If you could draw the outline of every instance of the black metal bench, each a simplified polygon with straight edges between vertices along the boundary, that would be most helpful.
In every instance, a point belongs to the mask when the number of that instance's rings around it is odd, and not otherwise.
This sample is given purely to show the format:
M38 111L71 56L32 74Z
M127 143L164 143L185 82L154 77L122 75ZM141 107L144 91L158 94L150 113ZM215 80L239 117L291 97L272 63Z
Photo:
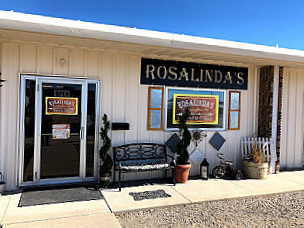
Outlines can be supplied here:
M167 154L166 150L166 146L161 144L147 143L140 143L136 144L129 144L113 147L114 157L114 184L115 182L115 172L118 171L119 173L119 191L121 191L121 174L131 172L141 172L157 170L157 171L161 170L165 171L165 176L167 176L167 170L173 170L172 175L174 186L176 182L175 179L175 175L176 163L173 157ZM171 162L169 164L167 157L171 158Z

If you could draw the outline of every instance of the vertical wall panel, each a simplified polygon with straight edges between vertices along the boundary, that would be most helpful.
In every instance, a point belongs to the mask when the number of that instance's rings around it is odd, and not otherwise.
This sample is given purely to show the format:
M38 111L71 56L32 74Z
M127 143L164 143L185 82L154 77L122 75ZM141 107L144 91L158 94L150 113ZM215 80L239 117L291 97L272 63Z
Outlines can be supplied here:
M54 66L53 67L54 62L53 61L54 57L54 53L53 48L44 46L41 46L37 47L37 73L41 74L45 74L49 75L53 74L53 70Z
M84 68L85 64L84 59L84 51L80 50L71 50L69 53L69 75L72 76L83 76L84 74Z
M54 74L61 75L68 75L69 71L70 59L69 60L70 55L69 54L69 50L64 48L56 48L54 49L53 64L53 70Z
M302 125L303 119L303 91L304 93L303 86L303 82L304 82L301 78L300 72L297 72L296 77L297 75L297 86L296 90L297 96L295 102L296 110L295 115L296 113L295 122L296 122L295 129L295 133L294 137L295 143L295 147L294 154L295 152L294 161L294 167L301 167L303 163L302 155L303 153L303 133L302 129L303 123Z
M20 45L20 72L27 73L37 72L36 66L37 60L37 47L33 45Z
M2 76L5 81L6 79L5 85L1 89L3 94L6 94L6 96L1 97L1 140L0 145L1 149L1 153L4 153L3 168L4 176L7 182L6 189L14 189L18 183L16 181L17 177L18 157L17 153L18 141L18 136L17 138L18 130L17 128L18 124L18 113L19 109L18 105L19 95L19 57L20 59L19 50L19 45L15 44L3 44L3 54L2 59L3 63ZM27 70L31 70L28 66Z
M303 83L304 72L300 70L288 69L284 69L283 84L283 92L282 125L281 138L282 136L281 147L281 168L286 169L299 168L303 168L303 113L304 107L303 102L304 88L304 81Z
M132 56L128 59L128 68L126 81L125 86L126 84L126 120L130 125L130 130L126 131L125 136L125 143L134 143L138 142L137 133L137 124L139 123L138 118L138 114L137 110L139 109L138 98L139 95L138 78L140 66L139 58Z
M294 160L294 155L295 145L294 141L296 122L295 116L296 108L296 86L297 80L296 73L294 70L290 75L290 84L289 93L289 107L288 112L289 120L289 127L287 130L288 136L287 141L288 139L288 145L287 164L287 168L293 166ZM289 153L289 151L292 151L292 153Z
M86 50L84 58L85 63L84 68L84 76L96 78L98 76L99 68L99 57L97 52L87 52Z

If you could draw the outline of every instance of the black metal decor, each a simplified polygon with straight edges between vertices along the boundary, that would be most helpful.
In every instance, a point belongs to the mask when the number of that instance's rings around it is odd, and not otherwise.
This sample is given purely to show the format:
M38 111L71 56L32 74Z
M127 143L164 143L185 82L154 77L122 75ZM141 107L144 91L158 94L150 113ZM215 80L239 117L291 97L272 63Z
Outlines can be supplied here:
M221 65L203 64L194 63L178 61L172 61L141 58L141 84L158 85L162 85L186 87L207 88L236 89L247 90L248 78L248 68L240 67L225 66Z

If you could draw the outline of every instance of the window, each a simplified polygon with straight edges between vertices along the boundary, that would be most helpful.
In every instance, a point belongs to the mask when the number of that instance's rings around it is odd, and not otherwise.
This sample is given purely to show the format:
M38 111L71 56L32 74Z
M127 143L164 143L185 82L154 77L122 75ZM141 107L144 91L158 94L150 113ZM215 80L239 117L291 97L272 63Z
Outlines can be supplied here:
M149 87L149 94L148 113L148 130L163 130L163 106L164 88L162 87Z
M241 93L238 91L230 91L229 94L229 110L228 114L229 118L228 129L231 130L239 130L240 128L240 97Z
M185 108L189 106L191 113L191 117L188 123L190 129L213 130L225 130L226 96L226 92L223 90L212 90L176 88L167 88L166 93L166 122L165 127L170 130L174 130L178 128L178 122L179 116L181 116Z

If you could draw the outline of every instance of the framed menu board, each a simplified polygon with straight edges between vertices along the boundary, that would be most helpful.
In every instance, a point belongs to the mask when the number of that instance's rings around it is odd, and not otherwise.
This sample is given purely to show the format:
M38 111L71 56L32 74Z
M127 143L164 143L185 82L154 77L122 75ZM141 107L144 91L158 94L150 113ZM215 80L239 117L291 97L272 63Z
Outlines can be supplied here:
M56 97L45 97L46 107L45 114L48 115L78 115L78 98L57 97Z
M178 124L179 118L183 113L186 107L189 107L191 114L191 116L186 124L218 124L218 116L219 100L219 96L215 95L207 95L185 94L174 94L173 99L173 124Z
M189 126L190 130L194 130L198 129L203 130L226 130L226 90L204 89L178 88L173 87L167 87L165 96L166 100L165 113L165 130L178 130L178 122L180 117L184 111L188 106L191 113L191 116L187 123Z

